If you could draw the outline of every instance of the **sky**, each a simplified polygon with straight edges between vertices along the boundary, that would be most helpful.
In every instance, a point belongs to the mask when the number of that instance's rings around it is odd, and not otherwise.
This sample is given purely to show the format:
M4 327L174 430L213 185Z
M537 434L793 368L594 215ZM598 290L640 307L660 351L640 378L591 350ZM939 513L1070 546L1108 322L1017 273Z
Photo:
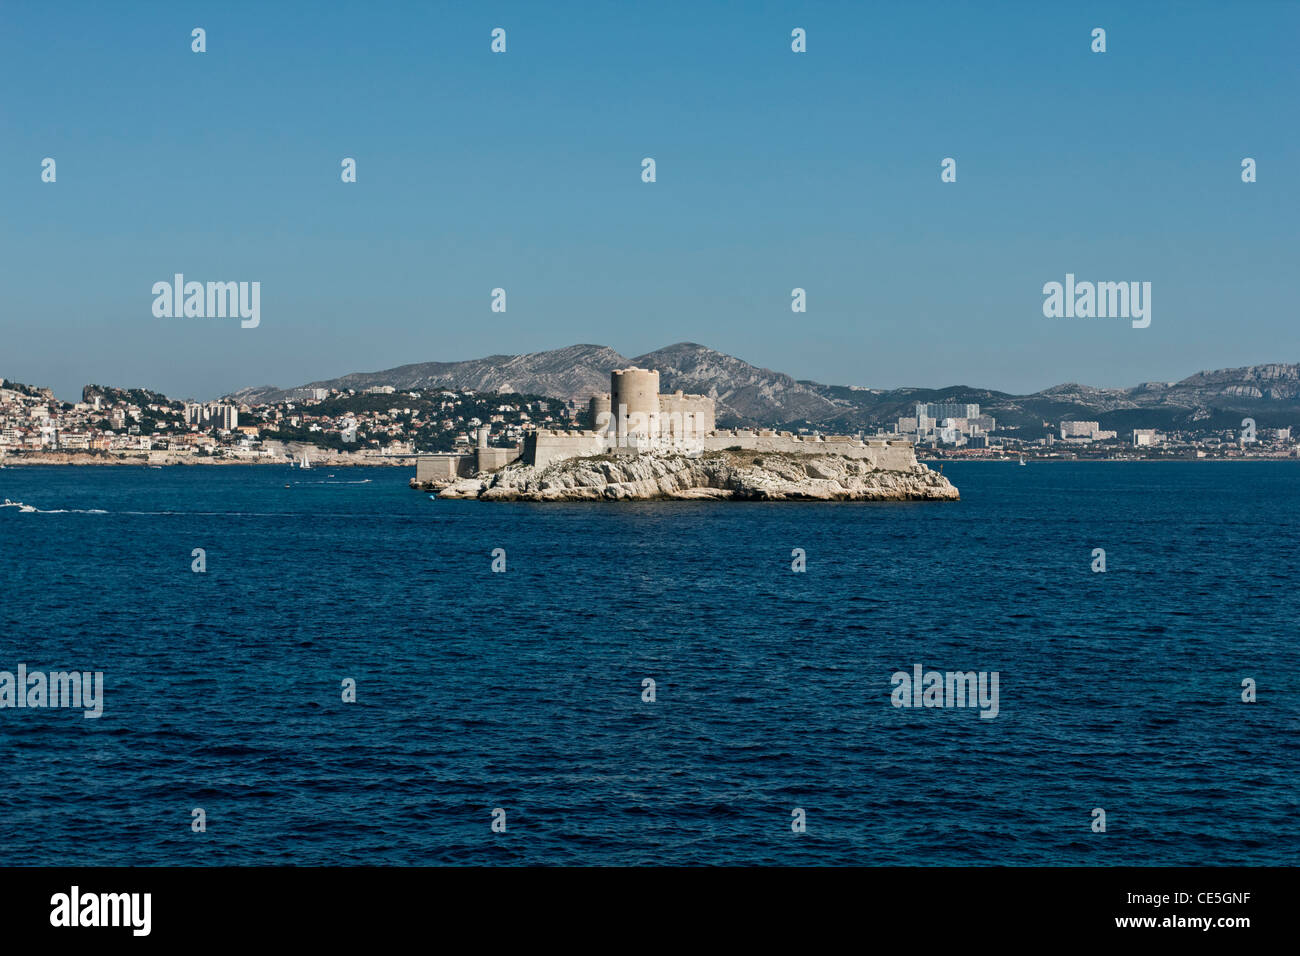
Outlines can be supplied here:
M1300 3L671 3L41 3L4 0L0 15L0 377L51 387L67 401L86 383L146 387L202 401L250 385L290 386L352 372L597 343L631 356L688 340L806 380L884 388L963 384L1023 393L1065 382L1121 387L1247 364L1300 361L1296 287L1300 183ZM259 281L260 325L244 329L236 318L155 317L153 285L180 272L190 281ZM1044 283L1082 280L1151 282L1151 322L1044 317ZM791 289L806 289L807 312L791 312ZM342 158L356 159L357 182L341 182ZM941 160L956 159L957 182L941 182ZM1242 158L1256 160L1257 182L1241 182ZM806 30L806 53L791 52L792 29ZM492 289L506 289L506 312L491 312ZM206 30L206 53L191 51L193 28ZM1094 27L1106 29L1106 53L1092 52ZM656 182L642 182L642 158L655 159ZM506 30L506 53L490 51L496 27ZM41 181L44 158L55 159L56 182Z

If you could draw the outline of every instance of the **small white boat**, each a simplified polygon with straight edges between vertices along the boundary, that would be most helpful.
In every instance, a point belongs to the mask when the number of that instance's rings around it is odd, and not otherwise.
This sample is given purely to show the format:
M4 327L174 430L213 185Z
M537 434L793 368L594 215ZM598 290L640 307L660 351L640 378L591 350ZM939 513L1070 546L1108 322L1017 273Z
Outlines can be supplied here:
M1019 465L1021 466L1025 466L1026 462L1023 456L1020 456L1019 461Z
M302 469L310 469L311 465L305 453L302 457L301 462L299 467Z

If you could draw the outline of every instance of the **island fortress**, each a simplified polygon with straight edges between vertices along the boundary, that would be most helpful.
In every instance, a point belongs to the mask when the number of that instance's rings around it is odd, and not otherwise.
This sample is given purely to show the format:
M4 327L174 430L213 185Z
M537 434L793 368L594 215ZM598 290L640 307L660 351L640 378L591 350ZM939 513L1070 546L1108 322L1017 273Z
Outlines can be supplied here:
M454 453L419 456L417 463L416 483L448 482L460 477L493 472L517 461L540 469L561 460L607 455L637 455L656 451L690 456L730 450L803 455L832 455L865 460L873 467L888 471L909 471L917 465L911 440L861 439L848 436L803 436L763 429L717 430L715 422L715 401L709 396L682 393L660 394L658 371L633 367L612 371L610 393L590 397L585 430L539 429L525 436L524 443L511 447L488 447L488 428L479 429L474 453Z

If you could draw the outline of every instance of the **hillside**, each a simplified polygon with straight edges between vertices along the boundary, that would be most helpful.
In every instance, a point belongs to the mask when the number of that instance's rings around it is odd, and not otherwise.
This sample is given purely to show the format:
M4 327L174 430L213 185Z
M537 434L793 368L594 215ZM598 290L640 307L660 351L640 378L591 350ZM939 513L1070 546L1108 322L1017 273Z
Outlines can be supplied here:
M678 343L630 359L606 346L587 344L521 355L498 355L458 362L426 362L306 383L304 387L362 390L377 385L403 389L447 388L515 392L584 401L592 394L607 392L612 369L636 365L660 370L662 390L706 394L716 400L720 425L804 426L853 431L911 415L917 402L976 402L1004 426L1034 428L1065 419L1097 420L1106 428L1236 427L1244 416L1255 417L1260 427L1300 424L1300 364L1271 364L1199 372L1175 383L1147 382L1128 388L1099 388L1071 382L1022 396L976 387L874 389L805 382L695 343ZM252 403L284 399L290 391L264 385L233 393L229 398Z

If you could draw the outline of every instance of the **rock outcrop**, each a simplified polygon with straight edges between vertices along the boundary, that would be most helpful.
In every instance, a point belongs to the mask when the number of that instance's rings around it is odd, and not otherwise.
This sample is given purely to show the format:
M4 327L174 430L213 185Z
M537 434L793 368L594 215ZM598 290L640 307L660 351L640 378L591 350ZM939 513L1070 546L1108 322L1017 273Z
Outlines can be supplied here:
M498 471L454 481L438 492L438 498L521 501L639 500L656 499L797 500L958 500L959 492L944 476L919 463L907 471L875 470L870 462L833 455L804 456L766 453L720 452L697 457L668 453L604 456L563 460L541 469L522 464L510 465Z

